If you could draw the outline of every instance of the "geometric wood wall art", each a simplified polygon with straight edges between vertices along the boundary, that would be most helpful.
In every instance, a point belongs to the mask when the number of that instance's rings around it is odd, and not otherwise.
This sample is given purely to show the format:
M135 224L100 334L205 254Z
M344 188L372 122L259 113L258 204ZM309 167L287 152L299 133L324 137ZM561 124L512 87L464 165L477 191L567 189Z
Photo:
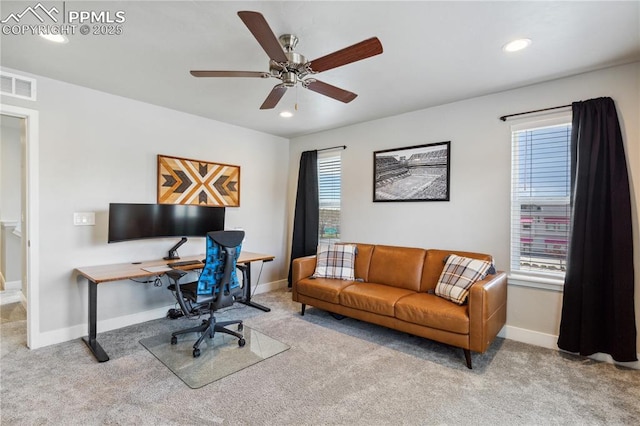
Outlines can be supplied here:
M214 163L196 160L158 155L158 204L181 204L215 206L236 207L240 206L240 166Z

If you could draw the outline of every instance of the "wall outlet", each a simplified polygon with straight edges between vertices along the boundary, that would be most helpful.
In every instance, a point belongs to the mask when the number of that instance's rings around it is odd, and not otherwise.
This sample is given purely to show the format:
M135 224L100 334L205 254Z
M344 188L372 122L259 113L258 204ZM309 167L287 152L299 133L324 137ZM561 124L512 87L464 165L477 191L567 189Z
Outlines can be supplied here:
M73 219L73 224L76 226L89 226L95 225L95 212L74 212Z

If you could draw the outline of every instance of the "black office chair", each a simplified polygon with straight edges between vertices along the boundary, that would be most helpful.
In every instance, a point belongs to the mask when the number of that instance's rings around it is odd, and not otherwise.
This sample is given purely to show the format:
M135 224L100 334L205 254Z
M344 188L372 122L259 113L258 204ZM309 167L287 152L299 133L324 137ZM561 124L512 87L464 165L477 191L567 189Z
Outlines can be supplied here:
M241 250L241 244L244 238L244 231L219 231L206 233L206 256L205 263L198 281L183 283L178 282L187 272L175 269L167 272L171 282L169 289L173 292L185 317L193 317L208 314L209 318L202 321L201 325L172 333L171 344L177 344L177 335L198 332L202 334L193 346L193 357L200 357L200 351L199 346L206 337L213 338L216 331L237 337L239 346L245 346L245 340L241 333L243 325L241 320L217 322L214 315L215 311L225 307L231 306L242 293L236 272L236 262ZM238 332L224 328L237 323Z

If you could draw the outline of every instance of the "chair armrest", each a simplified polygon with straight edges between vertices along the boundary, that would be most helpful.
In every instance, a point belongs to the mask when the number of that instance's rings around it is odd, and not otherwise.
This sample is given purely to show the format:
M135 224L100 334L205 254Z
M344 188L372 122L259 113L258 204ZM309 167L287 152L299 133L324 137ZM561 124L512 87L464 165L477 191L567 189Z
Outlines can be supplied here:
M507 284L507 276L505 272L500 271L495 274L489 275L483 280L477 282L471 287L469 297L469 302L470 350L477 352L484 353L495 338L506 322Z
M174 269L172 269L168 271L167 270L166 274L169 278L173 280L175 284L178 284L178 282L181 278L187 274L187 272L182 270Z

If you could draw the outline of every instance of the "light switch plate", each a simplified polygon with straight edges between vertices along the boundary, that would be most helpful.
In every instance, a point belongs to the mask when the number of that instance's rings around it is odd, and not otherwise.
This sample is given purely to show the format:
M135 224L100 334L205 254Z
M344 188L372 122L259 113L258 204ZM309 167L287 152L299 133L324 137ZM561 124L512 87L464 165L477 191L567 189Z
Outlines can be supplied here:
M74 212L73 220L74 226L86 226L95 225L95 212Z

